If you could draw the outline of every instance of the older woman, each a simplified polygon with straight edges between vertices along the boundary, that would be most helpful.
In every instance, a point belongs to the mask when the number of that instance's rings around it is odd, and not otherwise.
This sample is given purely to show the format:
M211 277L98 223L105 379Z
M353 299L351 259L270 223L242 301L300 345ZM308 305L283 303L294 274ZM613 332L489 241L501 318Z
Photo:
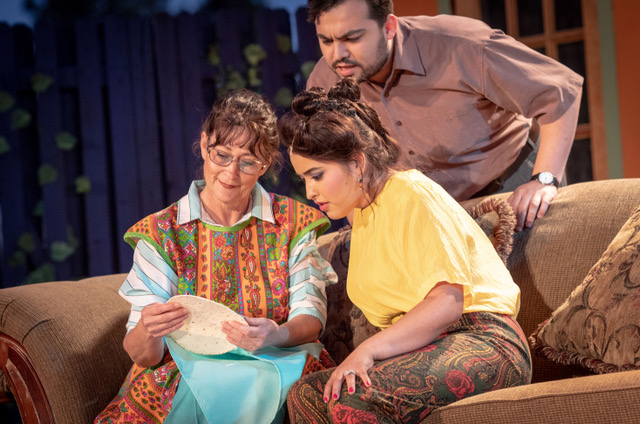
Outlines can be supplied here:
M266 192L257 181L279 159L276 115L268 102L251 90L230 91L215 103L203 126L199 147L203 162L203 180L193 182L187 194L168 208L144 218L126 232L124 239L134 247L133 266L119 293L133 305L123 344L134 364L118 395L96 419L97 423L207 422L213 413L219 422L271 422L275 417L264 411L250 412L249 404L260 405L278 403L272 412L281 407L287 388L255 394L255 389L269 373L258 366L260 349L271 347L286 348L315 342L326 321L325 284L335 281L335 275L329 264L318 255L315 237L329 226L329 221L321 212L286 197ZM230 355L184 357L166 336L181 327L189 312L178 303L166 302L173 295L201 296L222 303L245 317L248 326L229 321L222 326L228 341L238 347L237 357ZM297 376L332 365L331 360L316 347L306 350ZM219 374L235 361L236 378L224 380ZM277 354L271 350L267 362L277 364ZM255 381L243 376L257 371L258 376ZM216 392L225 400L215 401ZM239 389L243 383L252 386ZM250 367L243 375L243 367Z
M281 119L280 128L283 140L288 145L292 164L306 184L307 195L332 219L353 216L347 286L348 296L371 323L382 330L361 343L339 366L307 375L294 384L288 394L288 406L292 423L362 423L419 422L436 408L478 393L529 383L531 376L530 355L526 338L515 320L520 305L520 290L480 227L444 189L417 170L397 171L398 148L381 124L376 112L360 100L359 86L346 78L338 83L327 94L321 89L312 89L297 95L288 114Z

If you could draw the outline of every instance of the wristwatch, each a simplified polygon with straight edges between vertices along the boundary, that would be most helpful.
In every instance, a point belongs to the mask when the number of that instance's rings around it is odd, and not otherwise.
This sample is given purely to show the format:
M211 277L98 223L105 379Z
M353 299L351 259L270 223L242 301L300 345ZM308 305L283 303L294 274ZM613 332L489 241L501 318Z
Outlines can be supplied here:
M532 176L530 181L537 181L545 185L552 185L556 187L557 188L559 188L559 183L556 177L550 172L545 171L536 174Z

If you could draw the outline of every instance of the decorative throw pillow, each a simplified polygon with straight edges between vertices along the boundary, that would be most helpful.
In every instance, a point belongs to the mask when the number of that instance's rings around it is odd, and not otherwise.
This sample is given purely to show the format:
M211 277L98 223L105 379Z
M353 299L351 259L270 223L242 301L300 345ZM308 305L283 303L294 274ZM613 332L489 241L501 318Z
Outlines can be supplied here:
M516 220L515 215L511 206L505 199L499 198L489 197L467 211L483 230L489 238L501 259L506 265L508 257L512 250L513 237Z
M640 369L640 206L631 216L610 244L602 256L589 272L583 281L560 307L554 311L549 319L543 322L529 338L534 351L562 364L579 364L598 373L602 373Z

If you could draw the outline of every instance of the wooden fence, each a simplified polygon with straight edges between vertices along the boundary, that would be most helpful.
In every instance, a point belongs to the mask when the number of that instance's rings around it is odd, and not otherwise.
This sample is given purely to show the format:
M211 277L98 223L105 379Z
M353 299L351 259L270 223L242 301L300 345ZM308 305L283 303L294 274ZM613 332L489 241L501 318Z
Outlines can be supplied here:
M1 288L28 282L78 278L130 270L132 251L122 240L123 232L140 218L163 207L183 196L196 173L198 163L191 144L199 138L200 126L218 92L246 81L249 87L265 94L282 113L290 96L305 86L301 66L320 57L313 27L305 21L304 10L297 12L299 53L290 51L290 21L286 10L236 9L171 16L87 18L68 24L41 21L31 28L0 24L0 218ZM296 187L284 172L274 190L287 194Z

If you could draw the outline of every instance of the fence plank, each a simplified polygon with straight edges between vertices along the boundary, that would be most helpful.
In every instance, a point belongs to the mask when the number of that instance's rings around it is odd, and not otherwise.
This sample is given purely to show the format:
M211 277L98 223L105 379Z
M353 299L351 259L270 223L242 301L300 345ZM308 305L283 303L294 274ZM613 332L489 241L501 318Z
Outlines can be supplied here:
M0 241L0 270L0 288L14 286L23 281L27 274L27 265L26 261L19 265L9 266L8 261L13 254L18 251L18 240L22 232L29 228L29 222L24 195L26 191L23 184L23 177L27 171L23 168L22 151L19 135L16 131L12 130L10 117L11 111L0 112L0 136L4 137L10 150L0 156L0 182L0 219L2 234ZM10 95L13 99L17 101L17 73L15 55L13 30L6 24L0 24L0 55L3 59L0 63L0 90Z
M178 55L181 89L181 101L183 113L182 128L182 143L185 154L185 166L187 170L187 177L193 180L196 176L196 171L202 162L199 155L194 154L193 143L199 139L201 126L208 113L209 106L204 103L202 66L198 65L206 61L207 48L204 44L203 28L204 22L202 14L195 15L187 14L181 14L177 19L177 35Z
M134 136L131 141L136 151L137 176L136 183L139 187L140 201L140 219L149 214L157 211L165 206L164 194L162 184L163 176L161 155L162 149L160 139L158 123L157 99L155 89L155 78L153 66L153 50L150 21L148 18L132 17L127 20L127 26L129 37L129 58L132 70L131 77Z
M269 98L273 100L278 92L282 88L288 88L293 91L294 87L294 76L297 71L297 63L291 51L287 52L282 52L278 45L278 36L291 37L290 23L288 13L284 9L274 10L261 8L256 11L256 38L266 51L267 56L261 65L264 94Z
M115 221L117 234L123 235L127 229L142 217L138 205L139 197L136 168L138 166L134 144L135 135L134 128L130 76L134 70L130 67L129 56L129 43L124 19L108 16L104 22L107 76L109 107L108 111L112 142L112 158L113 162L112 175L115 195L116 217ZM128 271L132 263L131 249L123 242L117 244L118 269L122 272Z
M165 173L165 182L166 198L168 202L176 201L185 194L188 187L188 176L186 168L186 162L183 145L182 121L183 117L179 82L177 48L173 20L166 14L156 15L152 20L152 25L155 42L155 51L157 62L157 71L159 91L158 95L160 115L160 124L163 136L163 146Z
M315 24L307 22L307 15L306 8L301 8L296 11L296 16L298 39L298 46L299 46L297 55L300 65L308 61L316 62L321 57L321 53L315 29Z
M105 119L104 97L102 89L104 78L101 60L102 48L99 41L99 21L92 17L79 20L76 24L77 77L80 129L80 141L82 146L83 164L83 173L91 182L90 191L84 195L85 211L85 243L88 274L92 276L109 274L115 271L115 241L113 228L114 212L111 196L111 180L109 176L110 164Z
M58 75L56 27L49 21L40 21L35 25L34 38L37 53L35 57L35 69L37 73L46 75L54 79L54 84L47 90L38 95L38 126L40 133L39 143L41 164L52 166L57 172L57 180L46 184L42 188L44 210L43 223L43 244L50 253L54 242L67 242L68 211L67 184L64 162L62 152L57 148L55 138L62 130L62 121L60 97L56 82ZM56 279L71 279L71 266L69 261L55 262Z
M247 67L243 52L245 47L254 40L252 32L252 20L250 12L243 9L238 9L233 8L219 10L215 17L216 37L219 50L220 59L224 67L228 67L244 75L246 71Z

